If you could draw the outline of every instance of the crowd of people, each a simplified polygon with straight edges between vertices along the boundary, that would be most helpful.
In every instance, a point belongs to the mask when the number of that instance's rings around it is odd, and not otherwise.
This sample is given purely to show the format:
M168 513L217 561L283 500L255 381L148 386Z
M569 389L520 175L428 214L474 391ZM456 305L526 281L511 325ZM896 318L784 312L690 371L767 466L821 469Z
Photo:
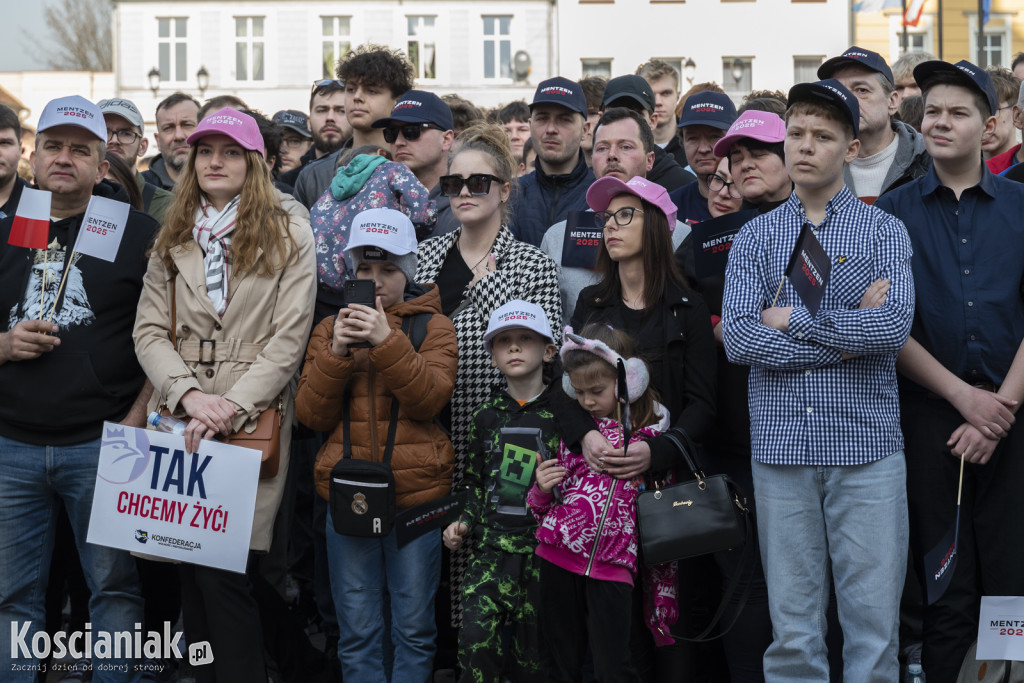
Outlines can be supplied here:
M544 79L532 97L485 112L462 98L415 89L414 68L400 51L364 44L341 58L335 78L313 83L307 111L287 108L268 117L232 95L201 102L177 92L157 104L152 158L141 109L128 99L56 98L41 113L25 179L19 175L21 123L0 105L0 508L0 619L31 642L38 633L152 631L180 623L186 643L209 642L212 662L78 658L60 680L328 681L646 681L895 683L906 665L921 665L932 683L955 683L976 636L982 595L1024 595L1024 542L1013 503L1024 480L1024 447L1012 429L1024 392L1024 148L1017 142L1024 120L1023 54L1009 70L909 53L893 63L857 45L821 64L817 81L732 99L715 83L699 83L680 95L677 70L657 59L617 78ZM140 428L159 409L183 420L186 451L256 424L267 410L281 417L278 471L259 479L246 572L168 562L86 542L104 420ZM757 527L744 546L661 565L646 562L637 527L638 495L692 477L689 460L736 482ZM458 519L406 542L390 527L365 533L353 520L366 498L343 499L356 460L383 472L398 511L462 495ZM112 263L72 252L93 196L131 204L123 239ZM26 249L12 237L25 187L51 193L46 247ZM810 303L789 274L807 239L816 240L831 265L819 302ZM46 680L46 666L13 646L0 648L0 681ZM931 556L955 530L957 565L938 580ZM727 257L710 262L700 241L728 224ZM716 613L718 637L698 638Z

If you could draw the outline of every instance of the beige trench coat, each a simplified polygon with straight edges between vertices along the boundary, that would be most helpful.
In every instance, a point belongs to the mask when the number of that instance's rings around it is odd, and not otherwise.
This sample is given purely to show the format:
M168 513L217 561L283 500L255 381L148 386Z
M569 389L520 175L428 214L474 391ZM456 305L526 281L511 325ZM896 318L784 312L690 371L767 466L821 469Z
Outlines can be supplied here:
M294 402L294 377L304 355L313 313L316 284L316 267L310 223L291 216L289 230L298 248L297 258L272 277L260 277L251 273L241 277L232 274L229 284L229 302L223 318L218 315L207 294L202 251L194 244L173 248L171 253L176 269L176 328L178 344L206 339L215 339L218 358L237 342L263 345L253 363L222 359L209 366L183 360L170 341L172 277L156 254L150 257L134 329L135 348L140 363L155 388L149 407L151 411L164 404L178 417L186 416L179 402L186 392L195 388L227 398L238 406L233 428L253 427L257 416L283 394L285 411L281 432L281 459L277 476L259 481L250 548L259 551L269 551L275 518L285 488Z

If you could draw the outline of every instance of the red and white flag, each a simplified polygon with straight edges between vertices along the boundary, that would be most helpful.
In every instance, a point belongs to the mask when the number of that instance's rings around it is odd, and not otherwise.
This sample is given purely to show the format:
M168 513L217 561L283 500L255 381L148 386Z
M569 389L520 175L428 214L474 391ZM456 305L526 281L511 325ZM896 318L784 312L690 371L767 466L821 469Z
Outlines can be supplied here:
M80 228L74 249L77 253L90 255L110 262L114 262L123 236L130 208L127 203L97 196L92 196Z
M910 0L907 6L903 19L903 24L906 26L918 27L925 3L925 0Z
M46 249L48 242L50 215L51 193L47 191L24 188L15 215L9 238L10 245L34 249Z

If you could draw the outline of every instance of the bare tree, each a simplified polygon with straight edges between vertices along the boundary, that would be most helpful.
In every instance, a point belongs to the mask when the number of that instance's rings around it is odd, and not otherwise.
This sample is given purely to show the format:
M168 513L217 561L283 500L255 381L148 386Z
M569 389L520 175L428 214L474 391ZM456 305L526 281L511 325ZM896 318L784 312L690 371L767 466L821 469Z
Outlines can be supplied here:
M112 22L112 6L109 0L50 0L44 8L44 17L53 39L51 49L46 58L48 65L55 69L68 70L111 71L113 67L111 26Z

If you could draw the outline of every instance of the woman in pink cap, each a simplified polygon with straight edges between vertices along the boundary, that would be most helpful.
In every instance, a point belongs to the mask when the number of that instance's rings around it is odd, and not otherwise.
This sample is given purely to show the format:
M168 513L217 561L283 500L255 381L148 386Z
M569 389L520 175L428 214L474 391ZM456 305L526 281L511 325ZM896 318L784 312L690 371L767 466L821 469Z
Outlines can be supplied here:
M316 281L312 234L308 222L289 215L282 208L265 161L263 143L255 119L227 107L202 120L187 140L192 148L151 255L134 330L137 357L154 387L149 410L164 408L187 422L184 434L187 451L195 452L201 441L252 426L265 409L277 407L281 415L280 460L276 475L259 480L249 552L267 552L271 546L273 523L284 491L293 411L294 375L302 359L311 322ZM248 575L192 564L179 565L186 642L210 641L214 663L194 668L197 681L266 681L259 611Z
M638 176L626 182L611 176L598 179L589 189L586 197L598 227L603 229L603 247L599 252L596 267L602 281L581 291L571 322L573 329L580 329L589 323L601 323L630 333L641 356L649 365L652 384L670 414L671 428L664 434L630 446L627 453L614 448L594 429L591 417L581 410L566 410L560 425L566 444L579 443L592 470L605 471L621 480L658 474L678 467L684 462L676 443L693 450L705 433L714 413L715 355L708 310L701 298L690 290L676 266L670 237L678 211L663 187ZM633 628L646 642L635 662L645 681L655 674L666 674L680 680L676 645L658 649L657 656L649 656L654 645L647 629L637 621ZM640 600L639 592L635 592L634 601Z

